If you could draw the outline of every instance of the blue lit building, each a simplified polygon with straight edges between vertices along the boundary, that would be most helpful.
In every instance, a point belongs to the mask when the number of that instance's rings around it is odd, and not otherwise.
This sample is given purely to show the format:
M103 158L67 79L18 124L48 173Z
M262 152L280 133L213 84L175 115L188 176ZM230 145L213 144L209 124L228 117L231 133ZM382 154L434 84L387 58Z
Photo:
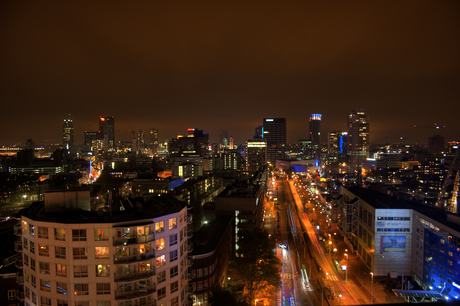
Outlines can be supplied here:
M409 277L424 290L438 293L446 299L460 299L460 216L446 212L440 209L409 201L401 201L388 195L360 187L345 187L341 189L342 195L339 204L342 218L339 226L350 249L357 254L360 261L376 277L386 278L388 275Z

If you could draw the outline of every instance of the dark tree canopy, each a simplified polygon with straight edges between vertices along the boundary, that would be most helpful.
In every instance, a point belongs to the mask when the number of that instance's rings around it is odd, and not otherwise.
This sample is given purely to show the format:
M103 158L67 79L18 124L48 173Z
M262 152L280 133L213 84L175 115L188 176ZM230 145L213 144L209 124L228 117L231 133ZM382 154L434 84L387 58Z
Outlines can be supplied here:
M273 289L281 287L281 278L280 274L281 262L276 256L275 252L276 244L274 240L269 238L267 233L261 230L240 232L240 238L238 242L239 247L238 252L240 255L235 261L235 269L239 277L244 284L248 291L247 297L247 301L253 302L256 297L262 296L266 296L268 292L274 292Z

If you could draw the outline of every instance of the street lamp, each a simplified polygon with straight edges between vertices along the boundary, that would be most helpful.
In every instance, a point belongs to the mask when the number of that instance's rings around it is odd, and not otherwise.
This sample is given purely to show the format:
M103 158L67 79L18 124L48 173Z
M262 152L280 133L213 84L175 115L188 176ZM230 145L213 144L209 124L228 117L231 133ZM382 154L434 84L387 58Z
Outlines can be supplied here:
M347 265L346 268L347 266L346 273L345 283L347 283L347 277L349 265L348 262L348 254L347 253L343 254L346 256L347 261Z
M339 305L341 305L341 300L342 296L343 295L339 294Z
M330 239L328 243L329 245L329 249L328 247L329 251L329 257L330 259L330 254L332 246L332 242Z
M371 276L371 304L373 304L373 272L370 272Z

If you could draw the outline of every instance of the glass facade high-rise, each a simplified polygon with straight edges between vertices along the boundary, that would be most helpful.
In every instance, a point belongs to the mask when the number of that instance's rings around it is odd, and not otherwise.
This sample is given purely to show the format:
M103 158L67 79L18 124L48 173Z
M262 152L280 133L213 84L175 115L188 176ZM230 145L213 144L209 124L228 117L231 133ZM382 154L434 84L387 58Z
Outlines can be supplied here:
M70 119L64 119L63 130L63 146L66 150L70 150L73 147L74 143L74 130L73 121Z
M335 131L336 132L331 132L329 133L328 142L328 155L329 160L333 162L337 162L341 163L346 162L347 150L347 132Z
M99 120L99 130L104 136L107 135L108 144L109 150L113 150L114 148L115 142L114 133L115 135L114 124L114 116L110 116L112 117L100 117Z
M350 164L352 170L356 170L359 166L360 168L361 161L367 159L369 156L369 119L364 109L360 108L351 109L348 115L348 133L347 137L348 161Z
M285 155L286 139L287 139L286 132L286 118L263 118L263 139L265 139L267 144L267 161L273 165L275 165L277 159L284 159Z

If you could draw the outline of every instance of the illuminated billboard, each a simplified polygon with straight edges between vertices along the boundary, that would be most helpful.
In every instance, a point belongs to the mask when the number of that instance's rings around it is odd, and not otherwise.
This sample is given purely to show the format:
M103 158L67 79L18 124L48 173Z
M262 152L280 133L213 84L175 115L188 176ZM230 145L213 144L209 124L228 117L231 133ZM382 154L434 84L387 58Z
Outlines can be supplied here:
M404 236L382 236L381 239L381 253L388 252L405 252L406 250L406 237Z

